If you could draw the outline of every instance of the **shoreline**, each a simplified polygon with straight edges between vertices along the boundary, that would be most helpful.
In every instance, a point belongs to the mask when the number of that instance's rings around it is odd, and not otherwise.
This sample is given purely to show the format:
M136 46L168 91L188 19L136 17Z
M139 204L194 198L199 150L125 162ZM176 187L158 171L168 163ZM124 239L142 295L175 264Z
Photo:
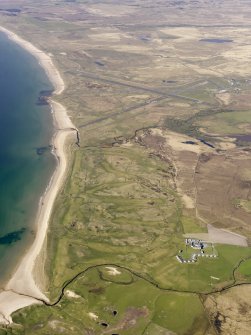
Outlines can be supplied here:
M49 102L53 116L55 131L52 139L53 153L58 161L54 172L45 191L40 200L39 206L35 221L36 232L36 236L31 246L26 250L24 255L13 274L11 278L0 293L0 323L9 324L12 322L11 314L21 308L34 304L42 304L44 301L49 302L48 298L44 294L36 281L34 272L36 261L43 247L47 234L49 222L56 197L63 184L67 170L67 159L65 150L66 142L70 135L76 132L76 128L71 121L64 106L50 98ZM0 31L6 34L9 39L16 43L36 58L54 87L53 96L61 94L65 88L64 82L57 69L54 65L51 57L11 31L1 26Z

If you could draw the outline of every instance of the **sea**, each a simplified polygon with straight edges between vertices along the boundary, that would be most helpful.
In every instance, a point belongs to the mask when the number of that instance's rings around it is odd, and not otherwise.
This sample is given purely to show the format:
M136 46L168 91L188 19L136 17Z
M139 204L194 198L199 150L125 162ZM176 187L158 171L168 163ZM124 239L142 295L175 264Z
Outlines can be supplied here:
M6 283L29 247L34 240L36 232L36 215L40 200L50 180L57 163L51 152L51 142L54 131L52 114L49 107L44 100L39 98L53 89L52 85L38 61L30 54L8 38L4 33L0 33L0 289Z

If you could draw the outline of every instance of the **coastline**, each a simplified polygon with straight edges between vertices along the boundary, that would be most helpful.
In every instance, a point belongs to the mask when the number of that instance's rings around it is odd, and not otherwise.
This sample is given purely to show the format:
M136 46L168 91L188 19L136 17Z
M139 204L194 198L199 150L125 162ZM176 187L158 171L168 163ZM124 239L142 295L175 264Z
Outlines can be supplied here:
M57 160L57 165L44 194L41 198L35 222L36 230L36 235L35 239L22 258L11 278L0 293L0 323L8 324L12 322L11 314L18 309L34 304L42 304L44 300L49 303L48 299L39 287L35 279L34 271L36 260L42 249L47 233L50 218L55 200L58 193L63 184L67 169L67 159L65 149L67 140L69 136L76 132L76 128L71 121L64 106L52 99L49 100L54 121L55 131L52 141L53 153ZM64 90L65 86L63 80L53 62L51 57L14 33L5 28L0 26L0 31L6 34L8 38L19 45L34 56L45 71L54 88L53 95L60 95Z

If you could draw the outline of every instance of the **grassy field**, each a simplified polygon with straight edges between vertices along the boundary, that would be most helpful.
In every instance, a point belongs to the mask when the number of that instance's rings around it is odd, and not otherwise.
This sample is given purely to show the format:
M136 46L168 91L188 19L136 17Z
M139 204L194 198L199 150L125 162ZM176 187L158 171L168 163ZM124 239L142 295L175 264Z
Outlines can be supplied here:
M241 281L250 280L251 278L251 260L249 259L247 259L247 260L241 263L238 269L237 274L239 280Z
M206 131L210 133L214 133L222 135L241 134L245 134L249 133L249 124L251 120L251 111L236 111L220 113L211 117L209 117L199 123L199 125L203 127Z
M74 161L72 176L60 198L56 207L55 218L56 225L52 224L50 234L58 237L53 239L50 247L55 257L49 267L54 270L51 274L55 288L61 287L63 281L77 271L88 265L106 263L129 264L134 267L135 271L141 270L147 272L150 260L154 257L156 263L158 258L161 263L161 256L172 257L176 254L177 242L173 236L182 233L182 226L179 221L180 211L179 199L170 185L168 180L171 173L169 167L157 158L148 158L148 152L138 145L128 147L96 148L85 149L85 152L78 152ZM166 247L172 239L172 247ZM56 292L51 286L51 292Z
M61 301L59 306L50 308L42 307L32 307L21 312L14 316L14 321L24 326L15 328L17 332L22 329L27 329L26 334L31 334L35 329L37 334L41 334L50 333L57 326L63 332L69 331L73 334L77 334L83 329L90 331L96 331L100 334L109 334L113 333L125 335L131 334L132 330L138 334L144 333L154 335L159 330L169 329L177 334L188 334L193 328L194 334L199 334L209 328L209 323L203 309L203 305L198 297L192 294L179 294L162 292L145 281L132 277L129 283L124 280L129 274L119 268L121 274L108 277L107 272L105 281L100 280L100 275L108 271L104 267L97 270L92 270L85 275L80 277L72 284L68 286L64 297Z
M198 293L213 291L233 282L233 268L244 258L251 256L251 249L224 245L216 245L218 257L214 259L200 258L196 264L180 264L174 256L184 247L183 226L190 231L196 230L196 223L181 215L180 200L170 185L171 167L156 157L152 157L146 148L132 142L108 148L86 148L83 152L77 151L72 168L71 177L58 200L49 236L49 250L53 257L49 265L51 301L55 301L64 283L78 273L78 277L65 288L62 300L54 307L30 307L14 314L14 322L20 325L13 328L16 333L32 334L35 328L37 334L48 334L60 328L62 332L79 333L80 329L100 334L115 334L128 335L134 332L138 334L161 334L166 328L180 335L192 333L199 335L206 332L210 325L199 297ZM112 274L111 269L116 269L116 275ZM211 279L212 276L220 279L216 281ZM170 177L163 179L163 174Z
M202 225L200 221L196 218L192 216L188 217L190 216L183 215L181 218L181 220L183 228L185 234L190 233L203 233L207 232L207 229L205 225Z
M251 117L250 90L251 61L250 54L251 35L245 20L251 9L243 2L238 3L238 14L234 0L223 1L217 6L209 6L208 1L182 2L124 0L123 5L116 0L92 1L20 0L6 1L2 0L0 18L1 24L16 32L52 56L66 83L66 89L58 99L67 109L80 134L80 146L70 145L68 178L57 199L48 231L46 269L47 277L46 290L52 301L56 301L65 283L77 276L65 289L63 298L54 306L33 306L14 313L14 325L0 330L0 334L74 334L95 335L103 334L134 335L210 335L218 333L215 327L216 305L205 310L204 294L234 283L233 269L239 281L250 281L249 261L241 261L251 256L251 249L220 244L216 246L218 257L214 259L200 258L196 264L180 264L175 257L180 249L184 249L184 233L206 232L206 222L250 236L249 198L250 178L244 170L249 170L249 142L244 149L236 147L226 135L237 134L249 134ZM167 137L159 135L145 137L145 143L141 135L151 129L171 131L192 136L187 138L191 142L204 139L216 147L195 143L191 150L186 149L183 140L176 140L176 146L166 145ZM232 40L228 43L207 43L200 40L217 38ZM192 206L186 207L182 200L183 193L191 197ZM222 326L221 334L229 334ZM211 275L220 279L212 282ZM228 25L234 21L234 28Z

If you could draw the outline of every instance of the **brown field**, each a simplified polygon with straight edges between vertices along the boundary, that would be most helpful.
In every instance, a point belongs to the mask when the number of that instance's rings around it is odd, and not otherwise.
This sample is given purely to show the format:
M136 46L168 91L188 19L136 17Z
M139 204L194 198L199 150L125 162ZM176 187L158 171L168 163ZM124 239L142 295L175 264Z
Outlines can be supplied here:
M236 287L227 292L211 296L205 299L204 305L206 309L209 314L212 321L216 326L216 331L218 328L219 334L226 335L230 334L233 335L248 335L250 332L250 319L251 315L250 306L251 291L250 286L244 286L240 287Z
M176 171L175 180L177 188L183 200L185 208L184 211L196 217L204 224L211 224L219 228L229 229L234 232L240 233L250 237L250 228L251 212L242 205L251 201L250 194L250 186L251 174L249 169L251 162L251 156L249 151L237 148L226 150L217 150L187 136L174 133L159 129L150 129L140 134L137 132L137 141L149 148L151 148L155 154L160 156L162 160L171 160ZM184 143L190 141L194 142L194 144Z

